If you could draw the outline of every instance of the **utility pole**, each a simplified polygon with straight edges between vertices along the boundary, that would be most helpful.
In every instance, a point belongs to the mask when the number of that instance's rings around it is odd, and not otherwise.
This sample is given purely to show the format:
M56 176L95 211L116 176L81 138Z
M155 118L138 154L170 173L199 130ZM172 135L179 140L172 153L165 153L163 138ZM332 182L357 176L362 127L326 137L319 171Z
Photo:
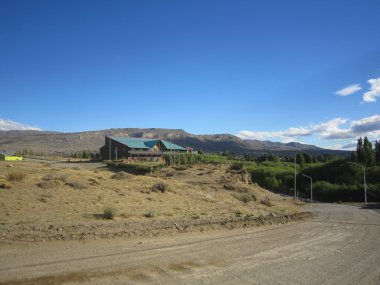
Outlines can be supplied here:
M117 160L118 158L117 145L115 148L115 157L116 155L115 159Z

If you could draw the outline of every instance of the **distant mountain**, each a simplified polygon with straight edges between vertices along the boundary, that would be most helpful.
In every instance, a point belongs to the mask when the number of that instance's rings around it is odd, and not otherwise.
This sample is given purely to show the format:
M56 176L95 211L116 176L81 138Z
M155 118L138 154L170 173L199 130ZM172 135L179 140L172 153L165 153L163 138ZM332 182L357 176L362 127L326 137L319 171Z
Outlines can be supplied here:
M292 155L299 151L308 152L314 154L331 154L343 156L348 156L350 152L323 149L312 145L301 144L295 142L287 143L253 140L244 140L230 134L196 135L188 133L181 129L172 129L150 128L143 129L135 128L120 128L103 130L72 133L52 132L29 130L5 131L0 131L0 150L7 150L12 152L24 149L30 149L35 153L62 154L69 154L75 151L84 150L97 151L104 143L104 136L127 136L131 137L163 139L167 140L182 146L188 146L198 150L202 150L206 152L220 152L227 151L238 154L245 153L264 154L271 153L281 155Z

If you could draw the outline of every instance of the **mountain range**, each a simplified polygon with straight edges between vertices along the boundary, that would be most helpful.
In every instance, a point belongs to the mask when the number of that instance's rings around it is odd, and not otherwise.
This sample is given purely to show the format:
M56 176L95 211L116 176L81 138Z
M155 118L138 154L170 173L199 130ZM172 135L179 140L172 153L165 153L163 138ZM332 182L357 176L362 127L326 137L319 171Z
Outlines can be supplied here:
M67 155L73 152L82 150L97 151L104 143L104 136L124 136L140 138L145 138L164 139L185 147L191 147L196 150L201 150L207 152L222 152L226 151L237 154L248 153L252 153L258 155L271 153L279 155L293 155L298 151L308 152L315 155L330 154L342 156L350 155L348 151L329 150L310 145L293 142L287 143L253 140L244 140L236 136L229 134L196 135L188 133L181 129L143 128L118 128L95 131L91 131L70 133L46 131L22 130L0 131L0 151L6 151L13 152L25 149L31 150L35 153L45 153L50 155L61 154Z

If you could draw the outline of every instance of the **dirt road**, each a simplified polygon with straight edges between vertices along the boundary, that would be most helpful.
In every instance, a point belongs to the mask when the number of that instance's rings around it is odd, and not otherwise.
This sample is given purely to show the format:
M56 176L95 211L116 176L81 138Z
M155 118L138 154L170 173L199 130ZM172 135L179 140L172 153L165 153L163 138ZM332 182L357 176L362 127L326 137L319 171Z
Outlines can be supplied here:
M380 284L380 214L368 209L362 209L352 206L319 204L310 208L317 213L317 217L312 221L281 226L229 231L217 231L204 233L182 234L172 237L102 241L33 243L0 243L0 284L162 284Z

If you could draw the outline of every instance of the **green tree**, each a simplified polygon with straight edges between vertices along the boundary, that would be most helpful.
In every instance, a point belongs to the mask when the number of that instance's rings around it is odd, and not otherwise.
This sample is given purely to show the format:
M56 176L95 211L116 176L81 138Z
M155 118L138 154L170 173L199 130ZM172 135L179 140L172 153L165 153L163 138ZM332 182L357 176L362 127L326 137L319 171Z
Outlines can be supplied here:
M363 139L360 137L358 140L356 152L357 154L357 161L360 162L364 162L364 154L363 143Z
M350 160L353 162L357 162L358 160L357 153L353 151L352 153L351 151L351 156Z
M376 139L375 146L375 156L376 164L380 166L380 139L378 142Z
M304 153L305 162L307 163L311 163L313 160L312 156L308 153Z
M298 153L297 156L296 160L298 164L302 165L305 164L305 157L303 153L301 152L302 153Z
M363 161L366 166L373 166L375 163L375 159L374 152L372 148L372 144L368 139L366 136L364 139L363 145L364 161Z

